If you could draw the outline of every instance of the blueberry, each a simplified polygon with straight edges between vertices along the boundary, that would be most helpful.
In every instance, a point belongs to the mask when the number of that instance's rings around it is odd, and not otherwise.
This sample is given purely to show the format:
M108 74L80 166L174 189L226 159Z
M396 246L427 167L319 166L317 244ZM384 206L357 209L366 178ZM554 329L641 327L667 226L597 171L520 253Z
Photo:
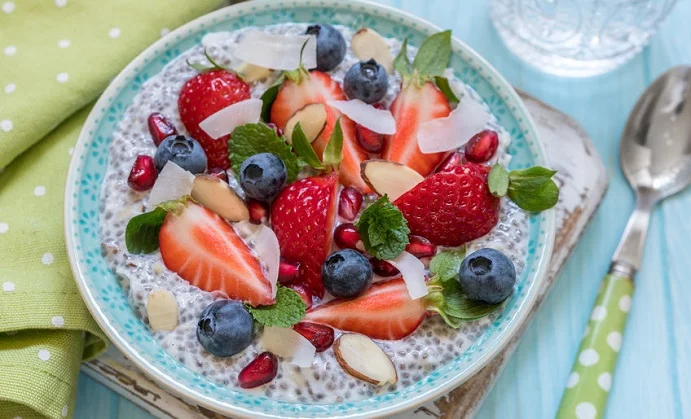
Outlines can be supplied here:
M287 170L285 165L279 157L271 153L258 153L246 159L241 166L240 171L240 184L245 191L247 196L256 200L268 202L273 199L284 185L287 177Z
M315 35L317 43L317 70L324 71L331 71L339 65L345 57L346 51L346 42L342 35L337 29L330 25L326 24L316 24L308 27L305 34L310 35Z
M238 353L245 349L252 341L254 330L253 318L240 302L232 300L218 300L207 306L203 311L198 323L196 332L198 341L209 352L219 357L228 357Z
M335 252L328 256L322 266L322 278L326 289L334 296L350 298L358 296L367 290L371 284L373 277L373 272L372 267L367 258L357 251L350 249L344 249Z
M370 59L369 61L363 61L356 63L349 69L344 78L344 90L347 96L352 99L359 99L369 104L375 103L381 100L386 94L388 87L388 76L385 68L374 60Z
M190 137L182 135L172 135L165 138L158 147L154 156L154 164L157 170L160 172L168 161L172 161L182 168L194 174L205 172L207 167L207 157L201 145L194 139Z
M471 299L491 303L499 303L511 295L516 279L516 271L513 262L501 252L490 248L483 248L467 256L462 262L459 273L459 278L462 291Z

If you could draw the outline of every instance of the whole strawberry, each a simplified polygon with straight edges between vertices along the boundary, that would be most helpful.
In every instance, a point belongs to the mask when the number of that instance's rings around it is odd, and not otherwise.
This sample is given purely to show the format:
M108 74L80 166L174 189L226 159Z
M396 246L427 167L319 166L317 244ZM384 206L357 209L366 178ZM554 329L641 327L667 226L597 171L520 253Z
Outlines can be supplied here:
M251 95L249 86L235 74L223 69L214 69L199 73L187 81L181 90L178 100L179 111L182 122L192 137L198 141L206 153L208 160L209 169L227 169L230 165L228 154L228 135L214 140L199 127L199 123L211 115L232 104L249 99Z
M305 284L316 297L322 298L325 290L321 275L321 265L329 254L333 235L333 229L338 207L338 172L324 176L312 177L299 180L284 188L273 202L271 210L271 224L280 245L281 256L287 261L300 265L302 273L298 280Z
M399 208L406 219L411 233L424 237L439 245L450 246L457 246L486 234L497 224L499 215L499 198L494 197L490 192L487 185L487 179L490 167L478 164L469 163L432 175L398 198L394 203Z

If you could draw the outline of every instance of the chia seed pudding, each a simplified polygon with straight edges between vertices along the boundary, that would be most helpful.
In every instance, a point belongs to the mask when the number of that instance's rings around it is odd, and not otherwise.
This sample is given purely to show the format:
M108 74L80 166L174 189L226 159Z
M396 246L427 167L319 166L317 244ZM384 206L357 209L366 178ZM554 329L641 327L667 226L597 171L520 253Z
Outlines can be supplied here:
M258 338L242 352L232 357L219 358L206 351L196 338L197 323L203 309L218 297L191 285L164 266L159 251L138 255L128 253L125 244L125 228L132 217L147 210L149 194L136 192L128 187L127 176L135 158L140 154L153 155L156 149L147 130L147 116L153 112L159 112L167 116L181 133L185 133L178 111L177 100L182 85L197 73L185 61L204 62L204 48L219 64L236 66L232 50L245 33L258 28L246 28L241 30L206 35L199 45L183 53L167 65L162 71L145 82L120 121L112 139L107 171L102 188L101 221L102 251L109 265L120 279L133 308L144 321L148 322L146 304L149 293L159 287L173 292L179 307L178 327L172 332L152 331L153 336L171 356L186 367L219 384L237 389L238 374L262 349ZM329 403L368 398L376 394L404 388L422 379L439 366L461 355L485 330L497 316L496 312L482 319L464 322L460 329L451 329L438 316L428 317L413 334L399 341L375 341L392 359L398 373L398 382L394 385L378 387L352 377L339 366L331 349L318 353L310 368L302 368L280 361L277 377L268 384L247 391L281 401L308 403ZM503 199L501 206L499 222L490 233L467 244L468 253L485 246L500 250L513 261L520 279L526 260L528 222L527 215L508 199ZM506 153L511 138L493 117L487 127L499 132L499 148L494 159L506 166L511 157ZM463 95L463 100L481 101L478 94L455 78L450 69L445 72L455 91ZM306 24L281 24L261 28L272 34L304 34ZM358 60L348 47L345 59L337 68L329 73L333 79L341 83L347 70ZM388 106L400 90L400 76L390 74L388 91L383 101ZM276 78L271 77L251 85L252 97L258 98ZM401 40L386 39L394 55L401 49ZM354 33L349 27L337 26L348 43ZM259 335L262 328L256 328L255 333ZM416 52L410 48L409 56Z

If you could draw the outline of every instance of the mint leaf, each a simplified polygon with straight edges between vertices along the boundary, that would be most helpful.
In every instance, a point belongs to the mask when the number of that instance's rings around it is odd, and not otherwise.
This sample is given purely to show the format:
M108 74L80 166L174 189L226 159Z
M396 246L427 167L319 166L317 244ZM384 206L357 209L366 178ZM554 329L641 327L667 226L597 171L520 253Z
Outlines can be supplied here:
M412 73L412 67L411 63L408 58L407 53L407 38L405 38L402 44L401 49L394 61L394 69L405 79L409 77Z
M423 80L432 78L436 76L441 76L444 71L448 66L451 52L451 31L447 30L430 36L424 40L419 49L413 62L413 68L417 73L419 78Z
M430 262L429 268L431 273L439 277L442 281L446 281L455 278L458 274L461 264L465 257L465 248L462 247L458 249L450 250L441 252L434 256Z
M246 159L253 155L264 152L272 153L281 158L286 166L288 175L287 182L289 183L295 180L300 169L298 158L292 151L290 145L285 140L278 137L274 130L263 123L249 123L235 128L232 133L228 142L230 159L232 167L238 170Z
M509 177L508 194L509 198L521 208L527 211L537 212L551 208L558 202L559 194L559 189L551 177L557 172L540 166L536 166L528 169L516 170L509 173Z
M261 118L266 122L270 122L270 116L271 108L285 79L284 73L281 73L277 80L263 93L260 99L263 101L262 105Z
M454 328L458 328L463 320L470 320L482 317L496 310L502 304L489 304L477 301L471 300L464 295L458 281L452 280L443 281L440 277L436 276L427 282L429 294L423 298L428 310L438 313L448 325Z
M405 219L399 209L391 203L386 195L376 201L364 210L356 224L360 237L367 251L373 256L379 259L389 260L394 259L404 251L406 246L409 242L408 236L410 232Z
M340 121L340 116L335 125L332 133L323 155L323 162L325 166L337 169L340 164L342 159L343 137Z
M497 197L501 197L507 194L509 183L509 174L500 164L495 164L492 168L488 176L488 187L493 196Z
M450 105L458 104L460 100L455 94L451 88L448 79L445 77L440 76L436 76L434 79L436 84L439 89L445 96L447 100Z
M299 322L304 318L307 306L298 293L286 287L278 286L274 305L267 306L253 307L246 305L249 312L257 322L265 326L282 327L290 327Z
M159 233L168 212L177 212L182 209L190 198L188 195L178 200L173 200L162 202L152 211L135 216L127 223L125 234L125 241L128 252L132 254L150 253L159 248Z
M307 139L301 126L299 121L294 128L292 135L292 145L298 157L299 157L307 164L313 168L319 170L324 169L324 166L317 156L311 144Z

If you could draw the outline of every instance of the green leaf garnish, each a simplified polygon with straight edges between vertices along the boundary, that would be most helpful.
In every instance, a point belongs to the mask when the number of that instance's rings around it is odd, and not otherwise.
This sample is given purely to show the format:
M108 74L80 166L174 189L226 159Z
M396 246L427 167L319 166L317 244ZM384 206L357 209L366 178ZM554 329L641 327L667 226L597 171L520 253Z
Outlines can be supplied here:
M460 100L455 94L451 88L450 84L447 78L440 76L436 76L434 79L436 84L439 89L445 96L447 100L450 105L458 104Z
M527 211L536 212L545 210L553 207L558 202L559 194L559 189L552 177L557 172L540 166L536 166L527 169L510 171L509 175L508 192L508 197L521 208Z
M309 74L308 70L304 67L303 62L303 54L307 44L311 38L308 38L303 44L300 51L299 62L298 68L294 70L286 71L285 76L292 81L298 84L303 83L301 82L309 78Z
M340 164L342 159L343 137L340 121L340 116L337 120L330 138L329 142L324 150L323 159L324 166L334 168L332 169L337 169Z
M443 281L440 277L436 276L427 282L428 290L428 295L424 297L427 310L438 313L442 318L450 327L459 328L463 320L470 320L482 317L496 310L502 304L489 304L477 301L471 300L464 295L458 281L452 280Z
M266 122L270 121L271 108L285 79L285 74L281 73L277 80L261 95L262 105L261 118Z
M451 31L447 30L430 36L425 39L420 46L413 62L413 68L420 80L421 81L426 81L437 76L441 76L448 65L451 52Z
M297 156L314 169L320 170L324 169L324 166L317 156L311 144L307 139L301 126L299 121L294 128L292 135L292 144Z
M450 249L440 252L434 256L430 262L429 269L432 274L436 276L442 281L446 281L455 278L458 274L461 264L465 257L465 248L462 247L457 249Z
M265 326L280 327L290 327L299 322L304 318L307 306L298 293L286 287L278 286L274 305L267 306L253 307L246 305L249 312L257 322Z
M298 157L293 153L289 144L283 139L278 136L275 131L263 123L249 123L235 128L232 133L228 141L229 151L229 156L231 161L232 167L239 168L246 159L255 154L266 152L272 153L282 159L287 169L287 182L289 183L295 180L300 169Z
M178 200L173 200L162 202L152 211L138 215L130 219L126 227L125 236L126 245L128 252L132 254L151 253L159 248L159 233L168 212L178 212L191 198L186 196Z
M188 66L200 72L204 72L218 69L227 71L236 74L233 70L222 66L215 61L208 53L205 47L203 52L206 59L211 65L207 65L200 63L195 63L191 62L187 58L186 62Z
M412 74L412 65L407 55L407 38L405 38L402 44L401 49L394 61L394 69L399 72L404 79L409 78Z
M408 236L410 232L405 219L399 209L390 202L387 195L384 195L364 210L356 224L361 239L367 251L373 256L379 259L389 260L394 259L399 256L409 242Z
M509 183L509 174L500 164L495 164L492 168L488 176L488 186L491 193L496 197L501 197L507 194Z

